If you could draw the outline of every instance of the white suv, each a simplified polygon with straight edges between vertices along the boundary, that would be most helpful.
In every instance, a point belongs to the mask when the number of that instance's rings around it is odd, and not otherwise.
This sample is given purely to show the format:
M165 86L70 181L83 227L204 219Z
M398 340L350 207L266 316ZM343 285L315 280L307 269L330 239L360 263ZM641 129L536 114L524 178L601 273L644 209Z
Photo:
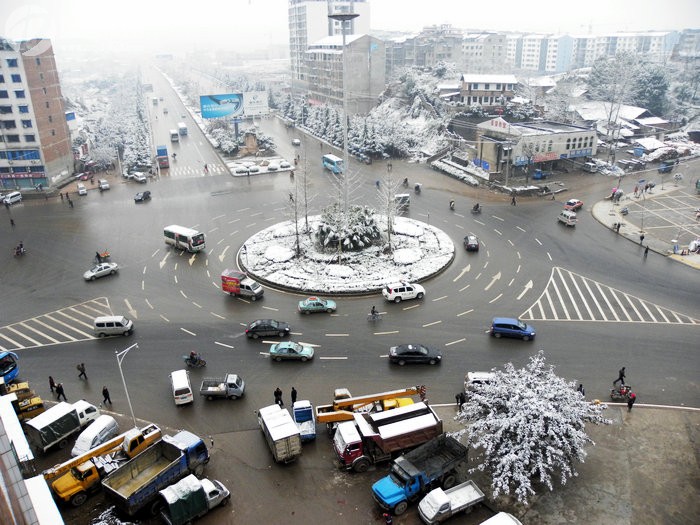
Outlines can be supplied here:
M386 300L398 303L404 300L417 298L418 299L422 299L425 294L425 290L420 284L404 283L393 283L385 286L382 291L382 294Z

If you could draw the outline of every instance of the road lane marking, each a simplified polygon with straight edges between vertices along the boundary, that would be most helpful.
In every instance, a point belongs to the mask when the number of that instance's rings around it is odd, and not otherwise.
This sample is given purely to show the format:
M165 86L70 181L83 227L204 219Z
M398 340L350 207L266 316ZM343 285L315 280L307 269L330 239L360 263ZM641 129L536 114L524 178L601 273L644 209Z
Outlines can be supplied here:
M453 280L453 282L457 281L459 279L466 273L470 271L471 265L469 264L464 268L463 268L460 272Z
M145 303L153 310L154 308L153 306L148 299L145 299Z
M432 302L440 301L448 297L448 296L444 295L446 296L442 296L437 298L432 299Z
M7 326L6 329L29 341L35 345L35 346L39 346L40 344L39 342L25 334L19 331L12 326ZM20 324L21 327L22 323L18 323Z
M349 337L350 335L351 334L345 333L336 333L338 334L331 333L327 333L329 334L325 334L325 336L330 337Z
M193 301L192 304L201 309L203 307L197 303Z
M164 316L165 315L160 314L160 317L165 321L169 323L170 323L169 319Z
M484 291L488 291L497 280L500 280L501 276L501 272L499 271L498 273L493 276L490 282L484 289Z
M4 334L1 331L0 333L0 337L8 341L15 347L19 349L25 348L24 346L8 337Z
M457 340L446 343L445 346L449 346L462 342L466 341L466 338L462 338L462 339Z
M320 357L317 359L324 360L347 360L348 358L347 356L341 357L323 356L324 357Z
M168 252L166 252L164 256L159 263L159 266L161 270L165 265L167 260L171 253L169 250ZM157 250L153 255L155 256L158 252Z
M374 331L374 335L391 335L399 333L398 329L394 331L375 332Z
M505 222L503 218L500 217L495 215L491 215L491 217L502 222Z
M524 287L522 292L517 296L517 300L520 300L529 290L533 288L533 283L531 279Z
M186 333L195 337L197 336L197 334L182 327L180 327L180 330Z
M175 283L176 283L177 285L178 281L177 275L173 275Z
M469 310L462 312L458 314L457 313L457 317L459 317L463 315L465 315L474 311L474 309L469 309Z
M460 289L458 290L461 292L466 289L470 287L470 284L467 284L467 285Z
M422 327L429 327L435 325L440 324L443 322L441 321L435 321L430 323L424 324L423 323Z
M268 310L275 311L279 311L279 308L276 308L267 306L263 306L262 308Z
M420 303L419 303L409 306L403 308L403 311L405 311L416 308L420 307Z
M491 300L490 299L489 304L491 304L495 302L502 297L503 294L502 293L498 295Z
M210 312L211 315L223 320L227 319L225 317L214 312Z
M185 298L187 299L188 298L186 294L181 290L180 289L180 294Z
M221 343L217 341L215 341L214 344L225 347L230 349L234 349L235 348L234 346L223 343Z
M526 232L526 230L519 226L516 226L516 230L517 229L524 233Z

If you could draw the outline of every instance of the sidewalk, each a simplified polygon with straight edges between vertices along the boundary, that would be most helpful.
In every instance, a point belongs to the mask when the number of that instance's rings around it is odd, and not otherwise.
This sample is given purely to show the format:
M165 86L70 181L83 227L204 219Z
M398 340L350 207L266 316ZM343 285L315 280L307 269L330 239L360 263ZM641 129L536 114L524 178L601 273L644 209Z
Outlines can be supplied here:
M647 407L638 403L630 413L625 405L609 404L605 416L614 421L610 426L587 425L587 431L596 444L587 446L588 456L585 463L576 465L579 475L562 486L557 480L551 493L545 486L539 487L527 508L517 504L513 498L504 498L496 502L489 501L495 510L510 512L520 519L524 525L536 524L540 525L570 523L591 525L626 524L695 524L700 514L700 469L698 465L700 454L700 410ZM456 413L455 406L443 406L436 408L448 432L461 428L453 419ZM488 495L490 488L488 478L481 472L470 475Z
M681 250L687 249L690 242L700 238L700 222L695 217L695 210L700 208L700 199L692 188L666 183L663 190L657 185L653 190L637 197L627 193L620 202L614 203L610 200L603 200L593 204L592 213L596 220L613 231L616 223L621 223L619 234L635 243L640 244L640 234L644 233L644 245L649 247L649 250L671 258L681 263L700 269L700 254L680 255ZM623 216L620 209L629 208L629 213ZM677 246L675 254L673 245Z

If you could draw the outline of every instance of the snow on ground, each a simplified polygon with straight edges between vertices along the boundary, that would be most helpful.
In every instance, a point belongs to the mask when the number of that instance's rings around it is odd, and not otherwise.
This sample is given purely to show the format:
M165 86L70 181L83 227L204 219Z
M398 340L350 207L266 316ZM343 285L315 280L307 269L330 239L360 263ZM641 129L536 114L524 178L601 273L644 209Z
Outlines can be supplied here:
M360 252L339 253L319 251L312 233L303 231L304 221L299 222L299 242L302 256L295 258L296 235L293 221L286 221L269 227L251 236L244 244L245 249L239 253L239 262L250 276L273 286L296 289L308 293L328 294L359 293L379 290L387 283L402 281L416 282L439 272L454 259L455 244L442 230L422 222L397 216L392 237L393 253L384 253L384 246L374 246ZM316 232L321 216L311 216L309 222L312 232ZM378 225L387 223L385 217L374 215Z

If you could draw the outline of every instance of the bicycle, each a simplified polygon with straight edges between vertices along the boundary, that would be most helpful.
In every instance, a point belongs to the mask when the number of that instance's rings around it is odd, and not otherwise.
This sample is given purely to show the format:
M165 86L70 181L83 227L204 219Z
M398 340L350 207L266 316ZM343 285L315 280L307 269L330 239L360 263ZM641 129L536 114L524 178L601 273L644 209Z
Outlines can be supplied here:
M379 321L383 318L380 312L371 313L371 312L367 314L367 321L370 322L374 322Z

